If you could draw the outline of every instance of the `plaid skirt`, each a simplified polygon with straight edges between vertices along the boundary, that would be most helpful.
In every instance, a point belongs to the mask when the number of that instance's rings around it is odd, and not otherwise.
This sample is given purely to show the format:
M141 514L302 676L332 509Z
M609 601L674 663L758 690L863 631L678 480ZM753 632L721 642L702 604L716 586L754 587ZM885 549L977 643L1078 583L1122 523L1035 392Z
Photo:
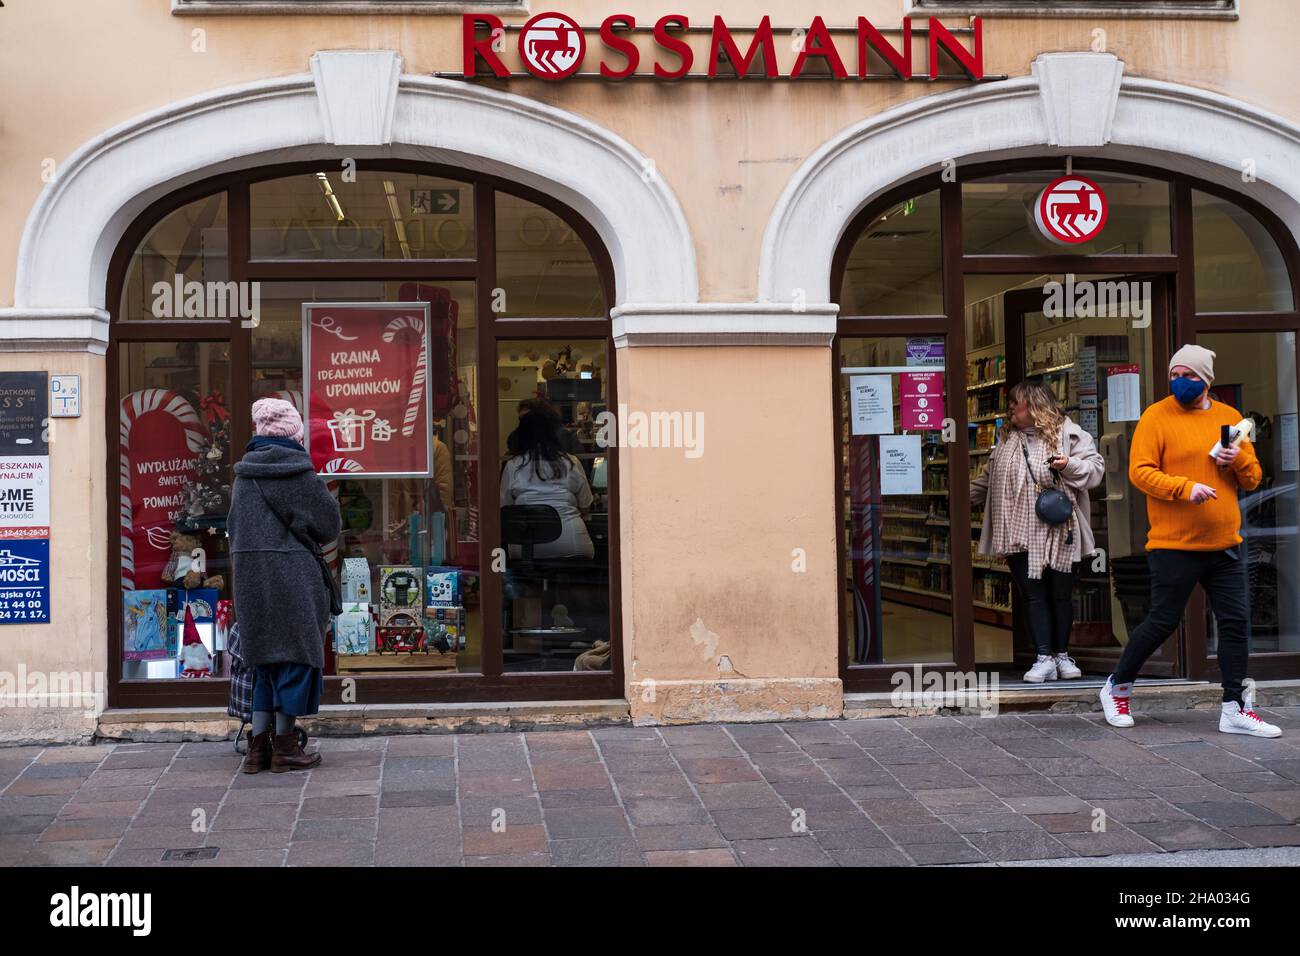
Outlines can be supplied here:
M235 622L229 638L227 650L230 657L230 686L228 708L228 714L245 722L252 722L253 699L254 668L246 665L242 657L239 632L239 624Z

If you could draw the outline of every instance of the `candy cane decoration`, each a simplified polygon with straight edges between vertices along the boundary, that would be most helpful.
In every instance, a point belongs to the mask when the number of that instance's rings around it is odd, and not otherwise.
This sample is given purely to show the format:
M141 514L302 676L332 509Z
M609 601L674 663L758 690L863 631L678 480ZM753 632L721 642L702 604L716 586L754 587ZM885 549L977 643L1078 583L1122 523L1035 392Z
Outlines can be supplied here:
M346 458L336 458L328 460L322 470L326 473L348 472L353 473L362 471L362 466L354 460ZM339 538L336 538L323 548L322 552L331 571L337 571L339 558ZM340 480L333 480L326 483L328 489L337 502L339 496Z
M384 343L393 343L401 329L410 329L419 336L421 346L415 371L408 396L402 431L404 438L413 436L420 403L425 387L427 355L427 344L425 340L425 324L423 318L412 316L399 316L389 322L382 336Z
M206 433L192 404L180 394L166 389L150 388L129 393L121 402L119 436L120 458L121 581L123 590L135 590L135 561L134 548L131 536L133 513L131 495L130 456L130 435L135 422L143 416L160 408L177 419L185 426L187 448L197 455L202 449Z

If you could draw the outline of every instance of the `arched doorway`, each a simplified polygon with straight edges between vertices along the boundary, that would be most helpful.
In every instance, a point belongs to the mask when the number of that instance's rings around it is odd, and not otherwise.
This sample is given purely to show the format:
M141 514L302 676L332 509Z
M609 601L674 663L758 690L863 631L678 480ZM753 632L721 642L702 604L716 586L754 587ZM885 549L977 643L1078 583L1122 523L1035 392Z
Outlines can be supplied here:
M1145 608L1145 499L1128 484L1127 449L1140 409L1165 394L1168 357L1178 344L1194 340L1217 351L1217 397L1256 419L1265 484L1242 500L1244 551L1251 566L1252 675L1265 678L1300 673L1300 560L1294 531L1300 509L1295 399L1300 262L1292 234L1270 209L1220 186L1151 167L1094 158L1076 159L1073 170L1094 180L1110 198L1110 219L1097 239L1067 248L1050 245L1033 226L1033 201L1041 189L1066 171L1061 158L962 166L956 178L936 174L890 189L853 217L834 252L830 284L840 309L835 354L836 462L840 462L841 674L847 689L883 689L902 665L945 671L999 670L1012 679L1032 649L1026 646L1006 567L973 549L981 516L967 494L1006 412L1005 388L1027 378L1052 388L1070 416L1092 433L1108 463L1104 481L1093 494L1092 519L1101 553L1086 560L1074 593L1073 653L1085 670L1104 676ZM1218 676L1212 620L1199 600L1190 607L1181 636L1150 662L1147 676L1212 679ZM920 386L929 388L926 420L917 413ZM891 454L907 466L893 474L880 463Z
M250 437L249 405L263 395L311 405L307 332L331 318L312 319L312 304L329 303L362 312L396 304L418 307L425 343L423 356L390 376L410 399L411 433L397 440L429 442L426 471L391 477L350 477L346 467L329 480L344 515L344 533L326 557L351 587L352 639L327 647L326 701L368 703L510 699L578 699L622 695L618 593L617 454L595 444L595 417L616 398L609 308L615 300L614 266L596 231L572 209L525 185L452 167L396 160L337 159L246 170L198 182L152 203L126 230L108 266L109 341L107 418L109 535L108 588L110 703L116 706L215 706L227 698L220 633L232 581L223 533L231 466ZM583 524L592 542L592 557L549 557L503 508L516 502L500 479L517 419L533 407L554 418L562 445L579 465ZM215 661L212 678L183 680L175 654L177 620L188 606ZM452 600L432 600L430 567L455 589ZM613 653L576 661L603 641ZM412 333L411 323L383 339L395 342ZM204 564L190 565L196 547Z

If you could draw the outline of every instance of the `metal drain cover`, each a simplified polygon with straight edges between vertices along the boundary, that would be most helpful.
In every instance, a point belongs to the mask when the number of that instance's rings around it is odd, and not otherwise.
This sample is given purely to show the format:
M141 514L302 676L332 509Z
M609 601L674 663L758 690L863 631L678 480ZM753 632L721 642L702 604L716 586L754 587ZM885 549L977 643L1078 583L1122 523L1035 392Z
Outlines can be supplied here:
M194 861L215 859L219 851L219 847L204 847L202 848L191 848L169 849L165 851L162 858L162 862L181 861Z

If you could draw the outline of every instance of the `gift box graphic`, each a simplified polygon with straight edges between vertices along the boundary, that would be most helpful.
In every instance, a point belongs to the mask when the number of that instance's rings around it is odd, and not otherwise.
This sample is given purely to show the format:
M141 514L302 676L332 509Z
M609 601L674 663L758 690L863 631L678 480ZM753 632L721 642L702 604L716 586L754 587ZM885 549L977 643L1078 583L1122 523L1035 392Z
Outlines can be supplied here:
M327 422L334 448L338 452L358 452L364 450L365 444L366 422L374 418L376 413L372 410L360 413L351 408L344 411L335 411L333 419Z

